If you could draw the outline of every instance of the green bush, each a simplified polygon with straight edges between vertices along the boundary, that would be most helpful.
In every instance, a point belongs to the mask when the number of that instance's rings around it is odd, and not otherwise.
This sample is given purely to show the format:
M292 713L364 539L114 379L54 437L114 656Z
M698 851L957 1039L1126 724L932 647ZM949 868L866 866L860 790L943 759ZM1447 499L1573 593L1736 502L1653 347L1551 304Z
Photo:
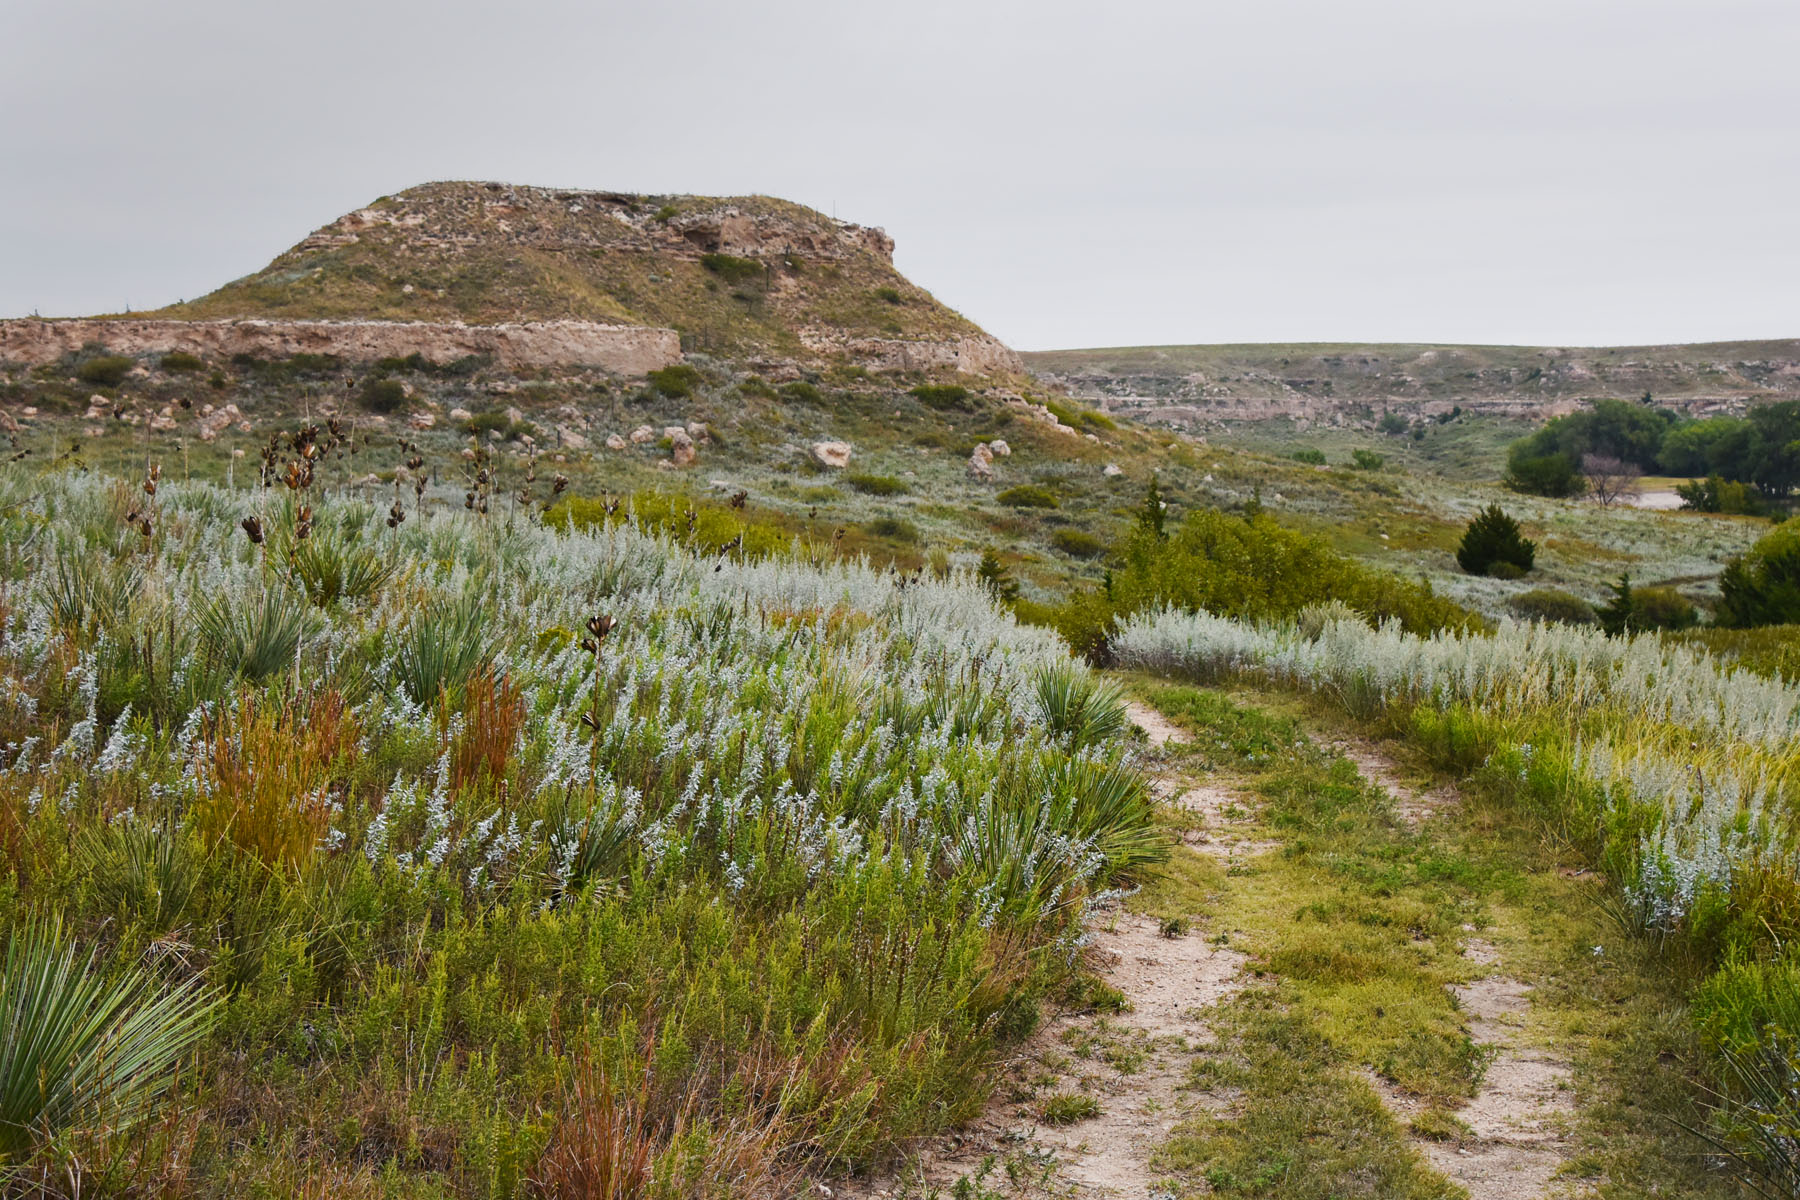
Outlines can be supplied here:
M1800 516L1787 520L1757 541L1747 553L1731 561L1720 576L1721 597L1716 616L1718 624L1739 628L1800 622Z
M910 389L910 394L928 407L939 411L966 410L970 407L971 394L967 388L953 384L921 384Z
M689 397L703 381L703 377L697 368L685 363L679 363L648 372L646 378L651 388L661 396L672 399Z
M723 253L706 253L699 260L704 268L731 284L741 283L762 276L766 269L759 260L739 257Z
M1350 464L1353 469L1365 471L1381 471L1385 466L1385 456L1360 448L1353 451Z
M1117 553L1118 563L1111 572L1107 597L1119 616L1169 606L1252 620L1290 619L1308 606L1338 599L1369 620L1397 619L1408 631L1422 633L1477 624L1477 618L1453 601L1435 594L1427 583L1406 580L1366 566L1336 552L1325 540L1283 528L1269 515L1240 516L1208 508L1190 512L1178 526L1162 531L1146 509Z
M868 532L878 537L909 544L917 543L921 536L919 529L910 522L895 517L881 517L869 521L865 527Z
M1303 448L1294 451L1291 455L1292 460L1305 464L1318 466L1325 465L1327 461L1324 451L1314 448Z
M891 286L881 286L873 290L876 298L890 305L900 305L904 303L904 297L900 290Z
M385 414L395 412L407 399L407 389L401 381L389 378L371 377L364 384L360 392L360 400L363 406L370 411Z
M186 352L174 351L163 355L159 361L159 368L168 373L191 373L201 370L204 365L202 359L196 355Z
M1024 484L1006 489L997 494L996 499L1001 504L1015 508L1053 509L1058 507L1058 500L1055 493L1048 487L1038 484Z
M1043 398L1043 405L1059 422L1072 428L1084 431L1116 429L1116 424L1111 418L1100 412L1063 402L1053 398Z
M877 496L891 496L903 494L909 490L905 482L900 479L890 476L854 472L845 474L842 478L844 483L853 489L863 494Z
M1750 484L1727 480L1715 473L1704 478L1677 484L1675 489L1684 509L1701 512L1740 515L1760 515L1765 507Z
M88 359L77 366L75 374L78 379L87 384L104 387L114 387L121 383L135 365L134 360L124 356L105 355Z
M1670 587L1633 588L1627 573L1611 586L1612 598L1596 612L1600 625L1608 634L1617 635L1653 631L1679 631L1689 629L1698 624L1699 615L1694 605Z
M1097 535L1079 529L1063 528L1053 532L1050 539L1053 548L1072 557L1088 559L1100 557L1106 552L1107 543Z
M1516 453L1509 458L1507 471L1503 481L1508 488L1521 493L1563 498L1580 495L1586 488L1586 482L1579 472L1575 460L1561 454L1533 455Z
M1523 537L1518 523L1497 505L1491 505L1484 509L1471 521L1462 538L1456 554L1458 564L1465 572L1475 575L1496 575L1496 568L1513 568L1501 577L1516 578L1532 569L1535 553L1535 543Z
M1510 597L1508 607L1521 619L1549 623L1576 625L1591 625L1597 622L1597 614L1588 602L1566 591L1550 588L1538 588Z
M779 390L781 396L787 400L817 405L823 402L823 394L818 387L806 381L793 381L781 386Z

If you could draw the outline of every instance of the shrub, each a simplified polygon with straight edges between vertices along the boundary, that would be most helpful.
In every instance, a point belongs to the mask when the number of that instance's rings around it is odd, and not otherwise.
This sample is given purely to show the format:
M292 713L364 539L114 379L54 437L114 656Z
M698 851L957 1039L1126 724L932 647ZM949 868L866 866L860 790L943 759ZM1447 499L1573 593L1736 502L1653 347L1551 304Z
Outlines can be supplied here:
M1564 498L1580 495L1586 485L1573 458L1560 454L1536 455L1515 455L1509 458L1507 471L1503 481L1508 488L1522 493Z
M1059 401L1053 398L1045 398L1042 404L1060 423L1079 430L1088 431L1099 429L1116 429L1116 424L1111 418L1100 412Z
M105 355L87 359L76 368L76 377L83 382L95 386L114 387L120 384L135 365L133 358L122 356Z
M171 373L190 373L200 371L204 365L201 357L187 352L175 351L163 355L159 361L160 370Z
M823 393L814 385L804 381L793 381L783 385L779 390L781 396L787 400L811 404L820 404L823 400Z
M1537 588L1511 597L1508 601L1509 608L1522 619L1548 623L1576 625L1593 625L1598 619L1596 612L1588 602L1566 591L1550 588Z
M426 705L447 697L454 702L469 679L487 667L497 649L488 639L486 611L473 596L438 603L421 613L401 637L393 665L394 676L415 704Z
M1497 564L1508 564L1522 574L1532 569L1535 555L1535 543L1523 537L1518 523L1497 505L1488 505L1469 523L1456 553L1457 562L1465 572L1475 575L1492 575Z
M921 384L910 389L910 394L928 407L941 411L961 409L966 410L971 407L969 403L971 395L968 389L960 385L950 384Z
M1090 559L1099 557L1106 552L1107 545L1103 538L1083 530L1066 528L1053 531L1050 540L1053 548L1072 557Z
M648 372L646 378L650 386L657 394L670 399L687 398L704 380L697 367L685 363L677 363L666 367Z
M900 290L891 286L882 286L874 289L874 294L877 299L891 305L900 305L904 303L904 297Z
M365 381L360 393L360 401L365 408L372 412L386 414L396 411L407 400L407 389L400 380L382 377L372 377Z
M1325 454L1321 450L1314 448L1303 448L1295 451L1290 455L1293 460L1307 465L1325 465L1327 461Z
M728 283L738 284L763 275L765 271L764 265L758 260L739 257L723 253L708 253L701 256L702 266Z
M1353 469L1367 471L1381 471L1385 465L1385 456L1360 448L1353 451L1350 464Z
M199 640L212 665L254 684L294 665L302 639L312 631L313 623L302 601L281 586L268 586L253 596L220 595L201 612L198 624Z
M1750 484L1726 480L1716 473L1703 478L1677 484L1675 488L1684 509L1701 512L1740 515L1760 515L1765 507Z
M51 1140L93 1122L117 1131L134 1125L176 1080L178 1065L207 1034L216 1013L216 999L196 980L165 987L139 962L101 963L93 953L82 960L57 920L31 921L10 933L0 974L0 1167L27 1158L40 1138Z
M1122 737L1129 724L1123 694L1116 683L1101 680L1072 662L1063 662L1039 668L1034 682L1039 709L1052 736L1064 740L1072 752Z
M1800 517L1790 518L1757 541L1747 553L1729 563L1720 578L1721 599L1717 612L1718 624L1739 628L1800 622Z
M977 569L977 577L992 596L1003 603L1011 603L1019 598L1019 585L992 547L983 550Z
M1698 623L1698 613L1693 604L1670 587L1633 588L1628 573L1610 587L1614 596L1597 611L1598 622L1606 633L1616 635L1649 631L1678 631L1691 628Z
M895 477L863 473L849 473L843 476L843 482L860 493L876 496L891 496L903 494L909 490L905 482Z
M1379 432L1389 436L1400 436L1406 434L1411 426L1409 422L1403 415L1390 411L1383 414L1376 427Z
M1040 484L1026 484L1012 487L999 492L995 500L1004 505L1015 508L1053 509L1058 507L1058 501L1055 493L1049 488Z
M921 534L916 525L902 519L891 517L880 517L867 523L866 528L872 535L910 544L919 542Z

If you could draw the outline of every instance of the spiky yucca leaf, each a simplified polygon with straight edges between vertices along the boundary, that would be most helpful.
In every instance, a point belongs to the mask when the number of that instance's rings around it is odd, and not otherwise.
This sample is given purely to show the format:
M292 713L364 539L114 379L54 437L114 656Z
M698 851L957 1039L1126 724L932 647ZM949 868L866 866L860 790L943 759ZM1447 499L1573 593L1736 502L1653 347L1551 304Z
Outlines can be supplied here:
M93 953L83 959L56 919L35 921L11 933L0 972L0 1164L19 1161L43 1140L91 1122L103 1122L111 1129L127 1128L173 1083L180 1060L207 1034L217 1007L213 995L196 981L166 987L137 964L108 972Z
M1066 741L1070 749L1076 751L1116 739L1124 733L1128 721L1122 692L1116 684L1100 680L1071 661L1041 668L1036 672L1035 689L1041 712L1053 736Z

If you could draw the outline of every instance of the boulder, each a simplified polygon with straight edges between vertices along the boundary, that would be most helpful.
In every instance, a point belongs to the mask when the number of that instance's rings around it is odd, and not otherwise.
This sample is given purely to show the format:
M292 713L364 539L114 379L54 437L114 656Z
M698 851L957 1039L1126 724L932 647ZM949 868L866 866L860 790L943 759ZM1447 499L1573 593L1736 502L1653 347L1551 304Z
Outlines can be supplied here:
M464 423L472 420L473 416L471 411L461 407L456 407L451 409L448 415L451 421L459 423Z
M811 445L811 454L814 460L828 469L839 470L847 466L854 449L849 443L840 441L821 441Z
M615 451L621 451L626 449L629 444L623 436L617 433L612 433L605 440L605 445L607 449Z
M421 410L412 412L409 417L409 424L411 428L422 430L434 428L437 419L435 414Z
M696 446L692 438L683 430L678 429L670 437L672 445L671 460L676 467L687 467L693 465L697 456Z
M566 448L578 450L587 449L589 445L588 439L565 424L557 424L555 430L559 445Z
M1109 463L1103 469L1103 475L1110 478L1120 477L1124 474L1123 470L1117 464Z
M525 414L517 406L510 406L503 412L509 424L518 424L523 422L525 418Z
M635 444L646 444L656 439L656 432L648 425L640 425L630 433L630 441Z
M987 444L983 443L976 446L968 461L968 470L970 475L978 480L986 481L992 478L993 453Z
M995 439L986 444L993 457L1010 457L1012 452L1008 443L1000 439Z
M163 415L154 415L149 420L149 429L160 432L171 431L177 428L177 423L172 417Z
M686 432L697 442L702 443L710 441L710 426L703 422L691 421L686 424Z

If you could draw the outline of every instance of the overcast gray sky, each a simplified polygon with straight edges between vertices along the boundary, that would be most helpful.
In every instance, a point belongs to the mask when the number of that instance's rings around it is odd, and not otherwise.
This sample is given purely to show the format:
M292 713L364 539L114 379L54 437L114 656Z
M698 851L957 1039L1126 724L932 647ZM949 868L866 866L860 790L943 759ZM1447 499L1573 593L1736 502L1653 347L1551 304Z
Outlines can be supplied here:
M1800 3L1795 0L1116 0L859 4L818 0L522 0L496 5L457 0L158 0L0 0L0 315L67 314L159 306L247 273L338 214L418 181L459 177L652 192L772 193L889 230L909 277L1019 348L1224 341L1403 340L1585 344L1800 335Z

